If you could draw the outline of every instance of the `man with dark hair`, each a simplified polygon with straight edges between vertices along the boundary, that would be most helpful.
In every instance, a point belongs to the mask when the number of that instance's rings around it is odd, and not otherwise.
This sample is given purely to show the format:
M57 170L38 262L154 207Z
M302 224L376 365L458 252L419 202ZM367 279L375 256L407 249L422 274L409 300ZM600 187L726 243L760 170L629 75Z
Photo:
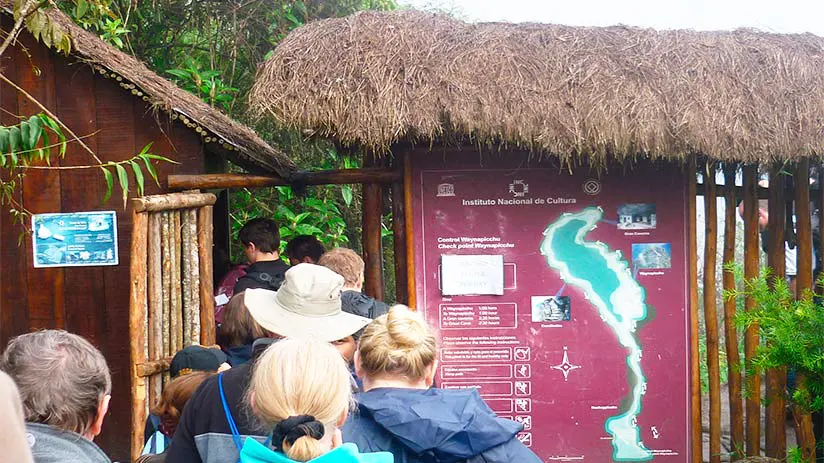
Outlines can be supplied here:
M316 264L320 258L325 252L324 246L318 239L311 235L300 235L295 237L287 243L285 251L291 265L296 265L300 263L311 263Z
M246 274L239 279L234 287L233 294L253 288L261 288L276 291L283 282L285 272L290 267L281 260L279 255L280 239L279 227L274 221L262 218L257 218L251 220L244 225L238 233L239 240L243 246L249 265L246 269Z

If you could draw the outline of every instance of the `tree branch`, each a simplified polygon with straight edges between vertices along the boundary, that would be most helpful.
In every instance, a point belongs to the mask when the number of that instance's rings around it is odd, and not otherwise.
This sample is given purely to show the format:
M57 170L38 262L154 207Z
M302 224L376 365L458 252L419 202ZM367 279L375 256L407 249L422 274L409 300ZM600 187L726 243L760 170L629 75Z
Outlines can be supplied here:
M80 145L87 151L98 164L104 164L102 160L98 157L94 151L64 123L59 118L46 108L43 104L23 89L9 79L2 73L0 73L0 80L1 80L14 88L37 106L47 115L54 120L65 129L65 130L72 138L77 140Z
M40 4L40 0L27 0L21 9L20 17L16 20L14 26L0 46L0 57L5 52L9 45L15 41L27 18L39 8Z

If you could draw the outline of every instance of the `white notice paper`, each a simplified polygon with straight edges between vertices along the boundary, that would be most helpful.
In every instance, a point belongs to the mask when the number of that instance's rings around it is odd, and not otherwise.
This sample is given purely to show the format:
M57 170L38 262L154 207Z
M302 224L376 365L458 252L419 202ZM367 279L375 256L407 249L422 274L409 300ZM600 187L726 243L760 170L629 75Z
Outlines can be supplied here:
M503 295L504 281L504 261L502 255L441 255L441 279L442 295L446 296L467 295Z

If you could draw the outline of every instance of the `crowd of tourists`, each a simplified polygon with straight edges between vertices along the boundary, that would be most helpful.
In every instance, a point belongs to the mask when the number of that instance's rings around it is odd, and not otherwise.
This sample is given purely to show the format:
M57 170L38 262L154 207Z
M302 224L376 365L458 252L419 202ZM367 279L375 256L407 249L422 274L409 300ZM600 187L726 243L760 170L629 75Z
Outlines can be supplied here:
M187 346L172 358L168 380L146 423L142 463L281 463L314 461L319 463L540 462L539 458L517 439L522 425L496 416L474 389L446 390L433 387L439 361L435 334L419 314L401 305L390 307L361 293L364 280L364 261L354 250L339 248L326 251L314 237L298 237L285 248L291 267L279 256L280 238L276 223L255 218L238 232L249 264L229 271L216 293L227 301L216 309L218 346ZM0 359L0 398L8 417L0 423L0 441L6 461L45 463L110 463L110 459L93 441L103 428L111 397L111 377L104 357L88 340L62 330L43 330L12 338Z

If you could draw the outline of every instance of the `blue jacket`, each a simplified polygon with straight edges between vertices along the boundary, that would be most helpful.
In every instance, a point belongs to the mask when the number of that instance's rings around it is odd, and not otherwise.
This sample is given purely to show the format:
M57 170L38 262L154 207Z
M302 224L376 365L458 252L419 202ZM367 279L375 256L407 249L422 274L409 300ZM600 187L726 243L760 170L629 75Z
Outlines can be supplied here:
M498 418L480 397L476 390L463 390L380 388L357 394L358 412L351 415L342 430L344 441L354 443L365 452L388 451L394 455L396 463L451 463L455 462L486 463L512 462L523 463L541 463L540 459L515 437L522 429L521 425L510 420Z
M371 453L360 453L358 449L354 444L347 443L310 461L310 463L393 463L393 456L389 453L385 452ZM245 442L240 454L240 463L296 463L287 457L282 453L270 449L266 446L253 439L249 438Z

